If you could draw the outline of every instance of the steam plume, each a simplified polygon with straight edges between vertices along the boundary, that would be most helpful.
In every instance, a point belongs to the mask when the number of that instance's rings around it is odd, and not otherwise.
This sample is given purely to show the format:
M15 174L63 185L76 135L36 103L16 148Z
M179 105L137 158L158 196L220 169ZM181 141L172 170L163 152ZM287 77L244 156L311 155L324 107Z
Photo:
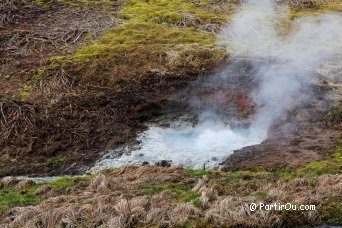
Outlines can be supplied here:
M338 58L342 51L342 19L341 15L329 14L311 17L306 17L295 20L292 24L292 30L286 35L280 33L280 28L282 25L289 26L288 16L289 10L286 6L277 6L273 0L250 0L241 7L240 10L222 32L222 41L226 44L233 57L241 56L253 58L261 58L265 60L265 64L258 66L258 72L256 75L260 82L259 87L252 93L252 97L256 103L260 108L254 117L253 128L266 132L273 122L278 119L285 116L286 112L291 106L300 104L301 100L306 99L310 99L305 92L313 80L314 70L317 69L319 64L332 58Z

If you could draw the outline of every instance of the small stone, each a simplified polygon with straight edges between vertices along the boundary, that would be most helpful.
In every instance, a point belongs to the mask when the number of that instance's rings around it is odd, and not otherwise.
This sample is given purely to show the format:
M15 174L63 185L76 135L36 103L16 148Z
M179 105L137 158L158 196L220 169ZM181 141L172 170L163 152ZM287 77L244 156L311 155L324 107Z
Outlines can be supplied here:
M5 187L13 187L19 183L19 180L17 178L13 177L11 177L11 178L5 181Z
M22 190L26 188L34 186L36 183L34 181L30 180L22 180L16 185L15 189L18 191Z
M34 194L37 195L42 195L47 193L53 188L49 187L51 186L46 185L42 186L36 190Z
M172 161L164 160L162 160L158 162L157 161L156 165L162 167L171 167L171 165Z

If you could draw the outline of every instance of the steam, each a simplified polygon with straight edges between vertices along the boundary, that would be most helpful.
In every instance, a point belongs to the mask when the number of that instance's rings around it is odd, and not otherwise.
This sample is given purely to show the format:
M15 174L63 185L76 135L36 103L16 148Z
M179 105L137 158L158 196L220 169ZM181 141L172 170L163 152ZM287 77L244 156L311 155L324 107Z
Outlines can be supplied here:
M268 0L251 0L244 4L241 8L232 21L222 32L223 43L226 44L233 57L243 56L255 59L264 59L265 63L258 67L258 71L256 75L260 82L259 87L252 93L252 97L256 103L260 108L254 117L252 126L262 132L266 132L273 123L286 115L286 111L299 104L304 100L310 99L307 88L311 84L314 79L314 72L320 64L332 58L337 58L342 52L342 19L341 15L328 14L318 16L301 18L292 23L292 31L288 34L280 34L279 28L283 26L289 26L291 22L287 19L289 11L287 7L283 6L277 6L274 1Z
M231 124L229 120L230 116L222 114L223 105L217 104L213 110L212 106L195 97L191 104L205 109L199 113L199 119L195 126L190 121L174 120L167 129L152 124L147 131L139 135L140 145L132 149L126 148L115 150L110 153L91 170L95 172L105 168L145 162L153 163L162 160L171 160L173 165L198 168L215 168L235 150L247 146L260 143L267 138L268 131L274 122L286 116L287 111L304 101L310 99L310 95L307 90L314 79L313 74L319 64L342 53L342 17L338 15L325 15L301 18L293 22L288 21L288 7L278 6L272 0L251 0L241 6L241 7L232 20L223 30L221 34L221 44L226 45L233 58L261 59L261 64L255 64L256 77L258 84L249 94L255 103L258 111L250 118L250 125L237 127ZM207 85L218 88L228 87L235 76L239 67L233 63L222 73L211 78ZM291 32L282 35L280 28L283 26L292 25ZM213 96L217 99L224 99L225 93L219 93Z
M139 135L138 139L142 143L133 149L123 148L115 150L108 154L106 159L100 161L91 171L96 172L105 168L118 167L131 164L140 164L144 162L155 163L164 160L170 161L174 165L182 167L190 167L199 169L206 168L214 168L234 150L248 145L259 144L262 140L260 137L251 135L244 129L233 129L222 120L218 119L216 115L209 117L202 114L198 123L194 128L190 122L180 120L173 122L173 126L169 128L164 128L151 125L148 130ZM125 152L121 157L116 157L123 149Z

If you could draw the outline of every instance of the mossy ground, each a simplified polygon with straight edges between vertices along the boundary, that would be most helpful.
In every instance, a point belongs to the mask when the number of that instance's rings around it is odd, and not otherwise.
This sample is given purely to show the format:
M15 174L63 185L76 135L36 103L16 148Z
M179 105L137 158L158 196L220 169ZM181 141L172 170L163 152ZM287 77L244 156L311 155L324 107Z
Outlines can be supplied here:
M122 23L107 31L98 39L91 44L78 48L74 54L63 57L51 58L48 67L48 71L55 71L61 68L67 72L71 69L80 69L77 76L96 84L105 81L106 85L115 83L118 79L125 80L136 80L136 77L143 77L151 72L161 76L166 73L184 74L184 72L200 72L204 69L209 69L211 64L223 59L226 55L226 50L216 46L217 38L215 34L229 18L236 4L224 4L220 9L206 1L173 1L157 0L153 1L133 0L122 4L121 8L117 13ZM47 73L40 71L40 75ZM94 76L101 73L101 77Z
M316 1L316 4L312 5L308 5L301 7L296 7L294 6L290 7L290 19L294 19L298 17L302 17L316 15L329 12L341 12L342 10L342 4L339 0L335 0L333 1L326 2L322 1Z
M0 188L0 214L4 212L9 208L21 206L35 205L45 199L45 196L40 196L35 193L37 189L43 186L49 186L54 191L54 195L67 194L77 191L83 190L89 183L91 176L81 177L70 178L64 177L48 183L39 183L32 186L26 187L19 189L14 188L16 187L6 187Z

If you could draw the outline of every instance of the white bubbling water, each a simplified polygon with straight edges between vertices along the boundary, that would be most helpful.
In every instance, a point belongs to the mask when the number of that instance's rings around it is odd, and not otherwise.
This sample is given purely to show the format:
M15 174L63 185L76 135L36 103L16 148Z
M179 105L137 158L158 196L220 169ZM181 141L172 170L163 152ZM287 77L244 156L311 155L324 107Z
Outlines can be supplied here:
M96 172L107 168L122 167L120 166L139 164L144 162L155 163L162 160L168 160L172 162L172 165L183 167L200 168L218 168L220 163L230 155L234 150L251 145L258 144L264 140L266 136L265 132L251 131L251 129L233 129L221 120L217 119L205 120L201 121L195 126L188 122L174 122L172 127L168 128L164 128L151 125L148 130L140 134L137 139L142 142L139 147L126 152L120 156L114 157L120 152L116 150L109 152L113 155L98 162L91 170L91 172Z

